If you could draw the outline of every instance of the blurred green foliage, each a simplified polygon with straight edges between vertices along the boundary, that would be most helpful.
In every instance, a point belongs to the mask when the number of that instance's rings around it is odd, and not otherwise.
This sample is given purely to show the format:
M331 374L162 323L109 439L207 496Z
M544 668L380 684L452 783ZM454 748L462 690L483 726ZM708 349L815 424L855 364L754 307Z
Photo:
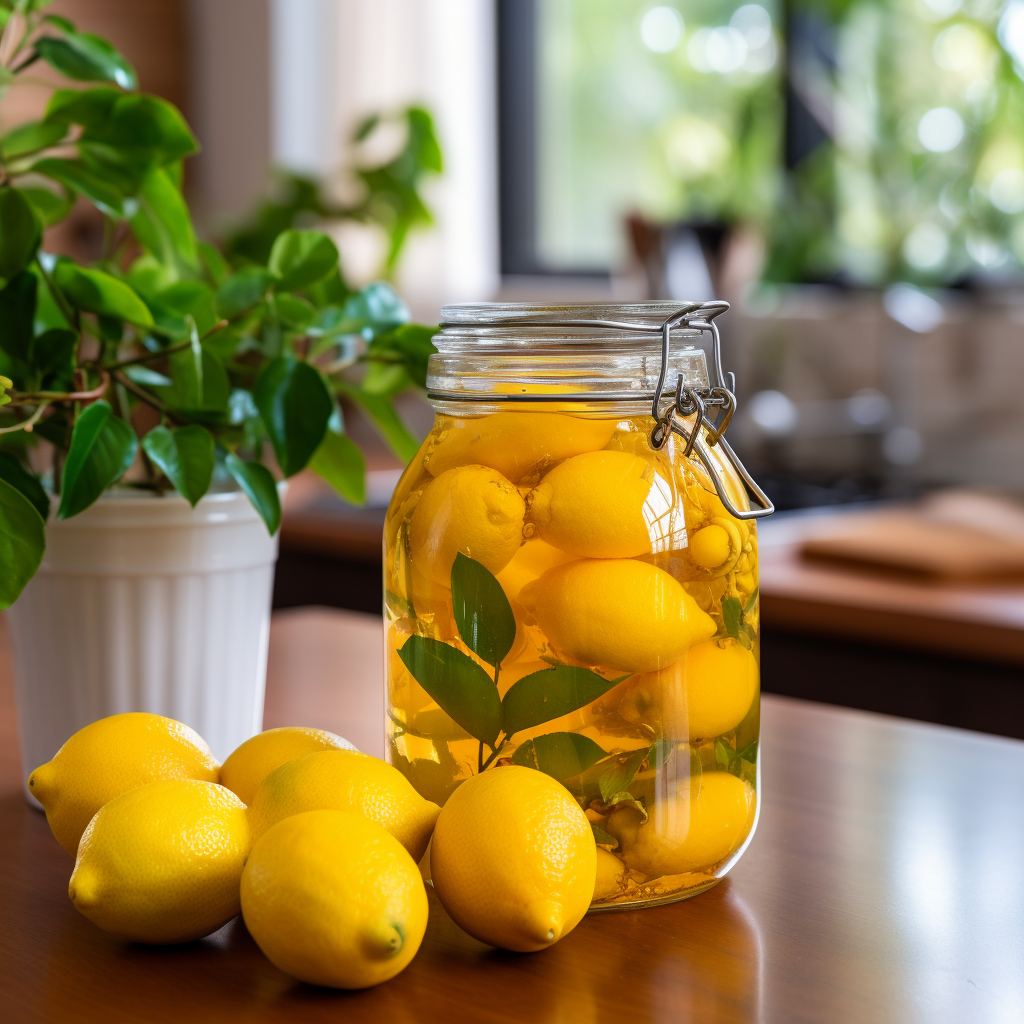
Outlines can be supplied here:
M181 190L182 162L200 147L178 109L158 97L138 93L134 68L106 40L78 30L63 17L45 15L46 0L0 0L0 99L25 70L41 60L77 87L53 90L42 118L0 134L0 560L0 609L12 603L41 563L50 499L28 453L40 438L56 452L45 482L59 501L58 518L80 514L135 466L134 486L177 491L193 505L212 487L237 485L246 493L272 533L281 522L275 467L287 478L309 466L349 501L365 500L365 459L345 433L340 397L359 403L399 458L409 459L418 445L394 409L392 398L424 381L434 327L409 324L409 310L385 281L354 290L344 280L335 243L318 223L339 215L377 223L389 234L388 270L393 268L410 227L430 221L417 189L422 175L442 165L429 116L417 107L404 113L406 145L387 164L357 168L364 192L353 206L339 210L326 205L315 185L299 182L286 202L264 205L251 228L234 236L224 252L198 239ZM94 206L105 222L103 257L88 267L41 249L44 228L61 220L80 199Z
M387 234L388 244L383 270L389 277L394 270L411 228L431 225L432 217L419 192L425 175L441 173L442 156L430 114L420 107L410 106L392 119L373 114L358 126L351 139L355 152L380 129L388 125L400 127L404 140L399 152L382 164L358 164L349 172L358 184L358 198L350 203L339 203L329 198L330 184L293 174L281 174L275 195L261 203L251 218L228 235L224 244L225 254L235 263L247 262L266 263L275 237L286 228L328 221L353 220L377 225Z

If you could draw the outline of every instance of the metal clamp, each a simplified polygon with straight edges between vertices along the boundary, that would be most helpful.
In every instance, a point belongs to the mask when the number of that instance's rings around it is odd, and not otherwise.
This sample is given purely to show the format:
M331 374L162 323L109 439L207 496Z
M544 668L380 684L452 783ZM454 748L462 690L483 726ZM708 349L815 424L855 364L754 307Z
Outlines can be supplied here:
M773 503L752 478L723 436L736 410L734 373L723 371L721 352L721 339L714 319L729 309L731 304L723 300L686 303L659 325L634 322L596 319L584 320L536 317L511 317L496 321L476 322L476 326L511 327L594 327L633 332L662 334L662 360L652 405L652 416L655 421L649 439L654 450L662 450L673 431L685 440L684 457L691 457L694 452L709 476L724 507L737 520L753 520L766 517L775 511ZM711 334L714 375L708 388L685 387L682 373L677 378L672 402L662 410L670 362L672 331L679 328L704 331ZM752 498L758 502L758 506L750 509L735 508L708 449L717 445L739 475ZM543 396L563 401L582 396L561 394L557 396ZM695 421L688 429L684 420L695 415ZM718 410L715 419L709 419L708 410ZM700 435L703 426L707 441Z
M722 300L687 304L663 322L660 329L662 334L662 362L651 411L655 422L650 435L651 446L656 450L663 449L673 431L687 441L682 455L689 458L695 450L723 505L734 518L748 520L766 517L774 512L774 505L753 479L723 436L736 411L735 380L733 373L723 373L720 335L713 319L730 308L730 304ZM682 374L677 378L673 402L663 411L662 405L671 353L671 331L679 327L709 331L712 335L714 375L712 386L707 389L684 387ZM748 510L735 508L707 448L719 444L722 451L759 505ZM689 430L681 420L697 414ZM714 420L708 419L708 408L720 409ZM702 425L707 435L707 444L701 437Z

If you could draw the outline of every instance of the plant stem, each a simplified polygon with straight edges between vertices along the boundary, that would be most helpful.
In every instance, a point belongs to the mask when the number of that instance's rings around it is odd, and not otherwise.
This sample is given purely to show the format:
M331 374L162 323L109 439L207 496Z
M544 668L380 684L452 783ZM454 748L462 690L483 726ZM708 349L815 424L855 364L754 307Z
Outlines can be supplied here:
M116 371L128 366L144 363L192 347L192 341L188 340L168 347L156 352L147 352L142 355L110 364L105 364L104 368L111 371ZM202 336L201 341L205 340L229 326L230 320L221 320Z
M92 401L102 397L110 382L110 376L107 372L101 371L101 384L89 390L81 390L73 392L8 392L13 395L11 405L34 404L40 401L48 403L57 402L67 402Z
M486 759L479 762L479 771L482 772L495 760L509 740L510 736L506 736L492 749L492 753ZM482 760L483 746L481 743L480 754Z
M136 385L122 373L115 373L116 380L129 391L142 401L163 414L173 419L174 417L171 409L158 399Z
M28 419L13 426L0 428L0 434L12 433L23 430L31 434L35 426L50 403L44 403L40 404L34 413Z

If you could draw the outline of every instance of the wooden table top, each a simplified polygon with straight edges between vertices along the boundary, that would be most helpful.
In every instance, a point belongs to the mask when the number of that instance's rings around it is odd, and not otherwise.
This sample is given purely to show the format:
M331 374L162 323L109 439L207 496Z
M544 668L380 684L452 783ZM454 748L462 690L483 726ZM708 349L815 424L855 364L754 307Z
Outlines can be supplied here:
M762 809L758 833L727 881L690 901L649 910L588 916L574 932L547 952L520 955L490 950L459 931L432 897L428 933L419 955L401 976L375 989L348 994L293 982L264 959L238 919L205 941L174 948L139 947L111 939L76 912L65 894L72 861L51 837L43 817L27 807L20 793L8 650L0 624L0 1016L13 1024L80 1022L394 1022L468 1021L585 1024L655 1021L914 1024L918 1022L1016 1022L1024 1019L1024 743L773 697L764 698ZM309 724L341 731L373 753L381 751L380 619L341 612L310 610L280 613L272 629L266 725Z

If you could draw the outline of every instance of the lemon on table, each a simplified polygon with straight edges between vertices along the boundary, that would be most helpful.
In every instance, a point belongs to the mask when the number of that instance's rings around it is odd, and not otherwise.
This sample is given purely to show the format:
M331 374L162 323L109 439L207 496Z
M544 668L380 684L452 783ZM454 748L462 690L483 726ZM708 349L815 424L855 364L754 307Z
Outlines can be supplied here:
M509 764L471 777L456 789L440 813L431 843L431 878L444 908L460 927L480 940L503 949L525 952L546 948L570 932L585 915L595 890L596 848L588 818L566 789L549 776L529 768Z
M251 840L245 807L235 794L218 784L180 779L153 782L116 797L99 809L83 835L68 892L77 910L103 929L124 938L145 943L180 943L200 938L220 928L239 912L239 883Z
M561 413L511 411L480 417L452 418L428 445L423 465L436 477L457 466L480 465L496 470L513 483L518 483L528 474L539 473L569 457L604 448L615 431L618 421L594 419ZM550 391L551 386L537 390Z
M159 715L141 712L129 712L101 719L86 726L69 738L50 761L34 770L27 781L30 790L43 806L53 834L68 853L75 854L82 834L95 813L111 799L135 788L160 779L193 779L210 782L218 782L220 766L203 739L187 725Z
M525 502L519 491L499 473L483 466L471 465L451 469L432 480L423 492L410 520L410 547L414 563L435 582L449 586L454 558L460 552L478 561L493 573L501 572L521 545Z
M282 971L309 983L348 989L364 988L384 982L405 968L418 950L426 928L429 907L422 877L415 861L390 833L361 816L332 809L302 813L276 823L255 843L241 878L241 909L247 929L266 956Z
M756 796L752 787L732 774L718 771L704 773L691 779L689 786L681 785L674 799L667 797L656 804L650 817L641 824L641 814L634 807L625 805L613 810L603 827L620 842L624 863L631 869L639 871L651 878L711 868L737 849L748 835L753 825L756 806Z
M670 574L648 563L630 559L584 559L553 568L521 591L519 600L535 618L541 630L565 659L576 664L605 666L627 672L649 672L674 663L690 646L710 639L716 631L715 622Z
M661 671L637 676L622 684L623 696L618 713L629 722L649 724L665 739L691 742L718 736L735 728L746 716L757 693L758 667L754 654L734 639L726 638L699 644L691 648L681 660Z
M350 741L333 733L318 729L299 727L281 727L262 732L245 741L225 760L220 771L220 783L237 794L247 805L251 803L259 785L270 772L295 757L310 752L333 748L351 750L358 750Z
M623 451L599 451L579 455L564 461L549 472L529 495L527 501L527 527L533 524L542 540L574 557L630 558L650 552L652 547L650 532L657 529L657 509L646 507L655 479L654 468L649 461Z
M329 809L361 814L393 835L417 861L425 850L439 812L438 805L423 798L398 770L380 759L354 751L332 749L300 755L271 772L260 785L250 808L250 821L254 841L279 821L303 812Z

